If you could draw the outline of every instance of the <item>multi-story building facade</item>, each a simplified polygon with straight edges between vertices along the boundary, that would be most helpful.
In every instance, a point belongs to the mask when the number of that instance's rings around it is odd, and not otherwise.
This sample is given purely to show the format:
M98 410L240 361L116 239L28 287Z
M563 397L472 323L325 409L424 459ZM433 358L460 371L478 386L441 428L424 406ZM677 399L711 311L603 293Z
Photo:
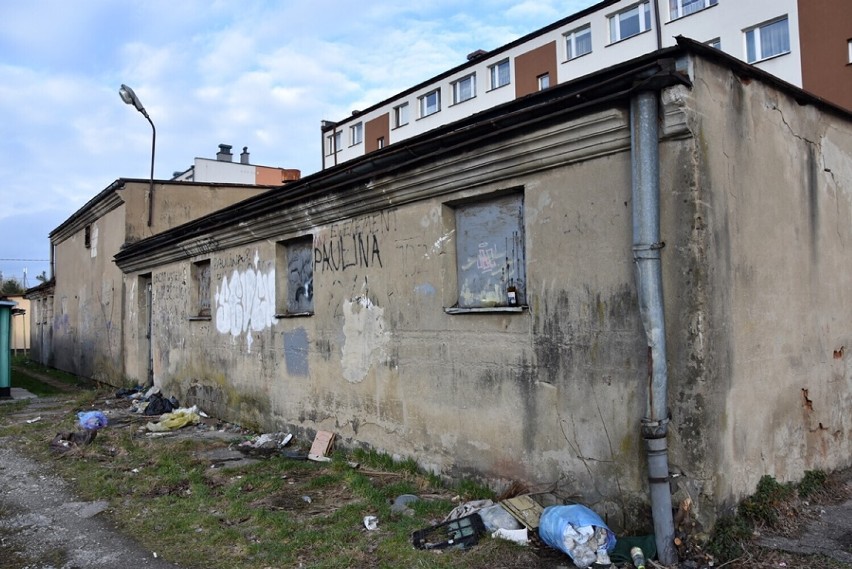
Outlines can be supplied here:
M465 63L338 122L322 121L324 169L490 108L674 44L678 35L708 44L840 106L852 110L852 2L846 0L606 0L494 50L472 52Z
M175 172L172 181L197 182L208 182L270 186L283 184L300 179L301 173L299 169L286 169L278 167L263 166L250 164L250 156L247 147L243 147L239 162L233 162L232 145L220 144L215 159L195 157L193 165L183 172Z

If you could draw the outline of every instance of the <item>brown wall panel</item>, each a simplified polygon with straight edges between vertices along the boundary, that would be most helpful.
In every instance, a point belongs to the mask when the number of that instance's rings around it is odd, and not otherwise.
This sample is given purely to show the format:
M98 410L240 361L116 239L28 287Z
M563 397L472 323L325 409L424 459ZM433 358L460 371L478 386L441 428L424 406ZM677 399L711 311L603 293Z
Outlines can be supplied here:
M798 0L800 41L803 88L834 103L852 110L852 67L849 63L848 41L852 38L852 0Z
M537 78L541 75L546 73L550 74L550 85L554 86L557 81L557 65L556 42L554 41L515 57L515 87L516 99L538 91L538 83Z
M365 129L365 152L371 152L379 149L379 139L382 138L386 147L389 143L389 112L366 122Z

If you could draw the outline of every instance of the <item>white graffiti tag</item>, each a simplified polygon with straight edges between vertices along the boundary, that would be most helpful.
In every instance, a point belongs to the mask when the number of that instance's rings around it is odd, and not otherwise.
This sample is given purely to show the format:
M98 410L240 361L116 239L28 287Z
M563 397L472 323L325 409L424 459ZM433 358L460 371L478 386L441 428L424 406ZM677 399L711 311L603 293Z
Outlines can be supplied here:
M215 297L216 305L216 326L218 331L224 334L229 333L235 337L247 332L247 344L249 352L253 341L251 332L258 332L272 326L275 321L275 277L274 268L265 273L252 268L242 271L233 270L229 281L227 276L222 279L221 285L217 288Z

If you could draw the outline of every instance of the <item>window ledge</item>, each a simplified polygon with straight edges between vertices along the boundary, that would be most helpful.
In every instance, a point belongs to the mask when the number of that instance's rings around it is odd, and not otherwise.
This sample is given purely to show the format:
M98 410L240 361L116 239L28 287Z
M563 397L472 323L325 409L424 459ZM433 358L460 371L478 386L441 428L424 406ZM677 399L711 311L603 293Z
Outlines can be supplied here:
M776 54L763 58L755 60L751 62L746 62L751 65L755 65L761 63L777 58L782 57L791 53L791 51L786 51L781 53Z
M520 313L529 309L529 305L524 305L520 306L506 306L484 307L445 307L444 309L445 313L453 315L458 314L485 313Z
M629 40L650 32L653 30L653 27L647 30L641 31L639 33L623 38L621 38L606 45L605 44L605 48L616 45Z
M191 316L187 319L190 321L211 321L213 317L209 316Z
M475 99L476 95L473 96L458 102L455 102L449 105L450 108L464 103Z
M594 52L590 51L573 57L569 59L565 59L562 63L563 64L569 63L575 61L593 53Z
M292 313L278 313L274 315L274 318L279 319L291 318L308 317L313 316L315 312L294 312Z
M494 91L508 86L511 85L511 82L495 87L493 87L487 90L486 93Z

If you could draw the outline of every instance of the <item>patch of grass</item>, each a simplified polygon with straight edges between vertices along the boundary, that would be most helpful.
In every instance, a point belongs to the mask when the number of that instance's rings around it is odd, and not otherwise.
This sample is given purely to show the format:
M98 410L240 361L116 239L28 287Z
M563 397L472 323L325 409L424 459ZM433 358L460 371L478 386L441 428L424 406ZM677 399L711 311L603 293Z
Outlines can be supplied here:
M115 523L161 555L180 565L243 569L266 566L333 568L383 567L483 568L496 566L494 546L439 553L415 550L411 543L411 532L436 524L455 505L447 499L423 499L412 504L413 516L392 513L390 506L396 495L405 494L450 496L450 491L436 478L419 472L414 461L398 461L379 453L362 451L350 455L337 450L331 463L300 462L277 456L238 469L211 469L209 463L198 458L200 451L210 448L210 441L145 438L131 428L105 428L90 446L53 460L57 472L74 481L82 499L109 499ZM379 530L367 531L362 522L365 515L379 516ZM465 485L466 492L481 495L485 490L481 485ZM526 558L521 565L500 562L503 567L537 567ZM72 429L74 420L70 415L61 422ZM362 465L359 469L351 467L354 460ZM58 426L54 424L42 437ZM44 446L44 438L35 445ZM81 408L92 408L91 402Z
M91 387L92 382L83 378L77 376L54 368L48 367L29 359L26 354L13 355L11 361L12 367L31 372L35 374L46 376L54 380L59 381L72 387ZM11 384L17 387L23 387L23 385L15 384L14 376ZM19 374L19 376L24 376L24 374Z
M742 515L732 515L719 518L715 525L707 548L710 553L722 561L728 561L742 556L744 552L744 546L752 539L753 527Z
M40 397L56 395L63 393L63 390L49 384L40 381L26 374L18 372L14 367L11 373L10 382L12 387L22 388Z
M805 472L805 475L798 485L798 493L800 498L806 499L823 491L828 480L828 475L824 471L818 470L810 470Z
M738 513L754 523L765 525L771 528L777 526L779 519L779 511L795 494L795 487L791 484L782 484L776 481L774 477L765 474L759 481L755 493L742 501L738 509Z

